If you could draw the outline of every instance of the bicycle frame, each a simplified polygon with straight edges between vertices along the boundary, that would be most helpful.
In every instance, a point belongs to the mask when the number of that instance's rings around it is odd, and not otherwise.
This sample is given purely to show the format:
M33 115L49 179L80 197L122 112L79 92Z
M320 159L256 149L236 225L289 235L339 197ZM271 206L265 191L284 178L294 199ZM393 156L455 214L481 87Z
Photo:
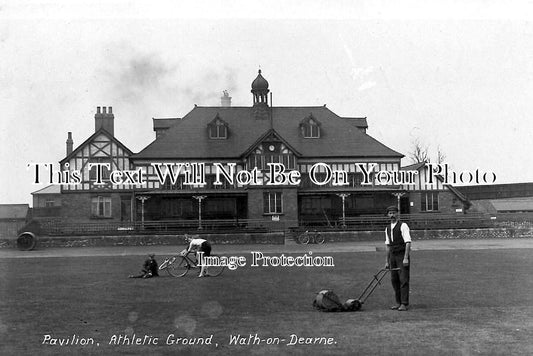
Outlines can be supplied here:
M181 253L166 259L159 267L159 270L167 269L166 270L168 274L174 277L182 277L186 275L189 270L200 267L196 258L196 251L189 251L185 254ZM225 267L210 267L209 270L215 272L208 275L216 276L220 275Z

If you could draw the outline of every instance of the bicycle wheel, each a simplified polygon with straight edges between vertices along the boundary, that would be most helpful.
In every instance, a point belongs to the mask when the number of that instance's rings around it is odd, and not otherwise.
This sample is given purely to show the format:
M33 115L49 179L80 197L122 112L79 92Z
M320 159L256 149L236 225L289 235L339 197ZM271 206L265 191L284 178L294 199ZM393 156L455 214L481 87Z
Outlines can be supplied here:
M191 267L189 263L185 257L181 256L177 256L172 264L170 262L167 268L167 271L171 276L176 277L180 277L185 276Z
M222 273L225 268L225 266L209 266L207 270L208 271L207 273L211 276L218 276Z
M318 233L315 236L315 243L318 244L323 244L325 241L325 237Z
M298 238L299 243L304 244L308 244L310 239L309 240L309 235L306 233L302 233L304 234L301 234Z

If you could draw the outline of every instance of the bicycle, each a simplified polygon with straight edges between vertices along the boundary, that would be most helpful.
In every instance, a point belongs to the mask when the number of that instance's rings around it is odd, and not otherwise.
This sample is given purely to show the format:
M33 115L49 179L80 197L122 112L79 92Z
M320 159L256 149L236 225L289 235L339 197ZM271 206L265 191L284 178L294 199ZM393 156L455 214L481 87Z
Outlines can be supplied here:
M183 277L192 269L200 268L197 261L195 252L187 252L184 249L180 254L165 259L165 261L159 266L159 270L165 270L170 275L174 277ZM225 266L209 266L208 271L210 276L219 276L224 270Z
M315 231L313 232L305 231L297 237L297 242L301 244L307 244L311 243L318 244L323 244L325 241L325 239L319 232Z

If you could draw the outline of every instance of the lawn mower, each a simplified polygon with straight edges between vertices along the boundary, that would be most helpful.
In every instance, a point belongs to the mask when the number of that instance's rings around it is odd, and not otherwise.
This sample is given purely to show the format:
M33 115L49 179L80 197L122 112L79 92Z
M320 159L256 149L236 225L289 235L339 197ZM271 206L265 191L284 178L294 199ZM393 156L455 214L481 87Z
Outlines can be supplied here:
M393 269L381 269L375 274L370 282L361 294L358 299L349 299L342 303L337 295L331 290L323 290L318 292L313 302L313 307L320 311L328 312L351 311L357 311L361 309L363 304L381 282L382 280L389 271L396 271L400 268L395 268Z

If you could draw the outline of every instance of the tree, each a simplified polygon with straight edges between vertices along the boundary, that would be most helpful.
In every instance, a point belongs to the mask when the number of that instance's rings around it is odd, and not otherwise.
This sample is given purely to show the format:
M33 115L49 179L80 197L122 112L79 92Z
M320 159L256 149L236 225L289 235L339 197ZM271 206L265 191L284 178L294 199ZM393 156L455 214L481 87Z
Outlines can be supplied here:
M430 150L429 145L424 144L420 138L417 138L412 141L412 147L408 155L412 163L418 163L425 162L430 163L432 160L430 156ZM436 160L435 160L437 164L445 163L446 156L442 149L440 145L437 147Z
M430 162L429 151L429 146L423 144L419 138L415 138L412 143L412 147L409 153L408 154L413 163Z
M439 146L437 148L437 159L436 157L437 164L441 164L445 163L446 156L442 150L442 149L439 144Z

